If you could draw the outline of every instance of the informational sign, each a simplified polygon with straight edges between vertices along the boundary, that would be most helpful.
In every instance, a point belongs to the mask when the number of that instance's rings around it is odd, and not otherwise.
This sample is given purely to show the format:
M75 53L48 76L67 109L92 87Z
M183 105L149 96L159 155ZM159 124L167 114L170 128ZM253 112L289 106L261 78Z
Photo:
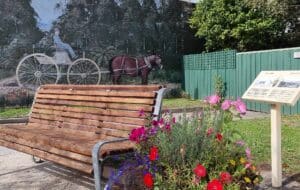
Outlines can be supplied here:
M256 78L251 85L244 94L242 98L248 100L264 102L271 104L270 115L271 113L271 141L272 173L272 187L278 188L282 186L282 171L281 148L281 104L295 105L300 97L300 71L262 71Z
M300 97L300 71L262 71L257 77L251 85L244 94L242 98L248 100L252 100L270 103L276 103L294 105Z

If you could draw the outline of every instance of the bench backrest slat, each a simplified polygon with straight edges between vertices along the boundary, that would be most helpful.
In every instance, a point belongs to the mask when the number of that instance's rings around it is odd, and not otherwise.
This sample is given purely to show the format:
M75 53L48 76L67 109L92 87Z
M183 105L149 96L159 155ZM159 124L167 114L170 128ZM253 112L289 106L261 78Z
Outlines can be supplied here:
M38 90L29 120L29 126L46 125L49 127L61 128L65 130L83 131L92 133L95 135L117 137L128 137L129 132L136 127L147 124L147 119L153 112L157 91L162 87L158 85L150 85L148 86L138 85L68 85L44 85ZM145 116L140 116L139 112L140 109L144 110Z

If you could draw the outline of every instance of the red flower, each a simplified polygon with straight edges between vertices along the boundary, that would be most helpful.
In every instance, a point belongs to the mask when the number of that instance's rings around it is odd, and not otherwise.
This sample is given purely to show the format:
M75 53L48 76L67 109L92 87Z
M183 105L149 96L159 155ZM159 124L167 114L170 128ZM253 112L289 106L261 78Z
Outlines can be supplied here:
M206 170L204 166L200 164L199 164L193 169L195 170L193 170L196 176L199 177L205 177L206 175Z
M176 123L176 118L174 116L172 119L173 124L174 123Z
M218 133L216 135L217 140L220 141L221 141L223 137L222 134Z
M154 185L152 174L151 176L151 172L150 174L149 172L145 174L143 178L145 186L148 188L153 188L153 183Z
M154 146L150 148L149 158L151 161L155 161L158 157L158 148L155 146Z
M220 177L220 181L224 184L230 184L232 181L232 175L231 177L230 173L226 172L221 172Z
M215 179L211 181L207 184L207 190L223 190L223 188L222 184L219 180Z

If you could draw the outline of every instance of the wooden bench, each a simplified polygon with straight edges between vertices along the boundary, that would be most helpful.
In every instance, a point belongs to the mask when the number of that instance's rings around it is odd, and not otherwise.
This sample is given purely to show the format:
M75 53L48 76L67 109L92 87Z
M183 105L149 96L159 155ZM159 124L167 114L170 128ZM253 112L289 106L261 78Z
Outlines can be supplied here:
M96 189L101 189L101 182L102 164L105 158L109 156L126 152L133 150L135 146L128 139L128 135L132 129L144 125L148 122L147 117L153 116L155 120L159 118L163 93L165 89L157 85L151 85L145 86L139 85L135 86L131 85L87 85L83 86L79 85L44 85L39 88L36 94L29 118L29 122L25 125L20 125L0 126L0 145L26 153L90 174L94 173ZM144 110L145 116L140 116L139 111Z

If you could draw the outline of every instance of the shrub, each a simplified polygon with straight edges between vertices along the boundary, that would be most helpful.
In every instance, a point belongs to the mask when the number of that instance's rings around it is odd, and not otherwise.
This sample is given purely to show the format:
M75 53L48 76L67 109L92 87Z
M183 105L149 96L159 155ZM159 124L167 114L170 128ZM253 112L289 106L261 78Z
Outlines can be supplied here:
M144 175L144 185L150 189L156 187L159 189L186 189L199 190L206 189L210 190L217 189L224 189L228 190L235 189L252 189L261 181L261 177L253 164L253 160L250 149L245 144L242 140L241 136L233 130L227 129L226 124L231 121L233 115L245 114L246 108L245 104L239 99L235 101L227 100L223 100L217 95L213 95L206 99L207 106L205 106L202 112L195 113L191 116L183 116L178 123L169 113L165 113L160 121L153 121L147 126L142 126L133 130L129 136L130 140L137 144L137 150L135 158L138 161L134 168L141 168ZM137 170L131 170L132 173Z

